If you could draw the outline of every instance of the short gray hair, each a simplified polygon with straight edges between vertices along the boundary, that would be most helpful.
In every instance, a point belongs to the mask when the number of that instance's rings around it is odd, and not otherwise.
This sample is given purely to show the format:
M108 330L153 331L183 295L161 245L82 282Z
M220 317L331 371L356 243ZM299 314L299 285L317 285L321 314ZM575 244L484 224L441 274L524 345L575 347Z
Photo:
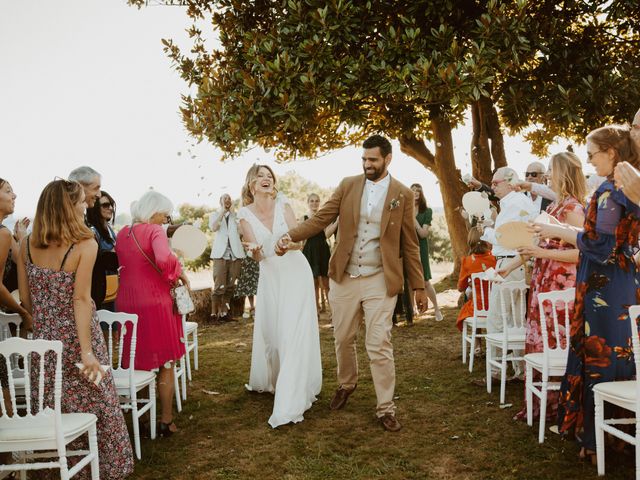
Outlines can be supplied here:
M168 216L173 210L173 205L169 198L162 194L154 190L150 190L143 194L141 198L131 204L131 214L133 222L148 222L155 213L166 213Z
M512 185L519 182L520 178L515 170L509 167L499 167L494 174L494 177L497 176L501 179L507 180L508 184Z
M99 172L92 168L88 166L81 166L71 171L68 178L69 181L75 181L79 183L84 185L88 185L92 183L96 177L100 178L101 176Z

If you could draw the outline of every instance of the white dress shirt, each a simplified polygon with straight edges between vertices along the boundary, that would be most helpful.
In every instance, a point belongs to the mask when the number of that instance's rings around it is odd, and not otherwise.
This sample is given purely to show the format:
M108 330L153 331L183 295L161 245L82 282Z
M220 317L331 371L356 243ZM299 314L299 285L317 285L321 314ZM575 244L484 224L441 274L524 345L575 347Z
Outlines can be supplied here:
M557 197L556 193L548 186L543 184L531 183L531 192L539 198L543 197L544 198L552 201L556 201Z
M386 197L390 183L391 176L388 174L382 179L374 182L367 179L365 182L365 191L367 195L367 212L370 216L373 208L376 205Z
M534 220L538 216L540 212L536 207L529 197L527 197L524 193L512 191L500 200L500 211L496 218L494 228L485 228L481 239L490 243L493 245L492 254L497 257L512 256L517 255L517 251L508 249L499 245L496 237L495 232L500 226L506 223L516 221L526 222Z

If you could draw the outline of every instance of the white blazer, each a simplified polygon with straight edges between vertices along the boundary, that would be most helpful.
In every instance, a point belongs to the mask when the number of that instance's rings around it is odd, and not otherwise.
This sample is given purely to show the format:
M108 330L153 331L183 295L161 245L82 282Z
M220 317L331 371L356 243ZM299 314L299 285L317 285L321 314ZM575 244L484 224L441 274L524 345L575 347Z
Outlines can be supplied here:
M230 243L232 253L237 258L245 258L245 253L238 231L238 220L235 212L230 212L228 220L228 226L224 216L221 218L215 235L210 257L211 259L222 258L226 249L228 242ZM209 226L213 230L214 224L219 215L219 212L210 216Z

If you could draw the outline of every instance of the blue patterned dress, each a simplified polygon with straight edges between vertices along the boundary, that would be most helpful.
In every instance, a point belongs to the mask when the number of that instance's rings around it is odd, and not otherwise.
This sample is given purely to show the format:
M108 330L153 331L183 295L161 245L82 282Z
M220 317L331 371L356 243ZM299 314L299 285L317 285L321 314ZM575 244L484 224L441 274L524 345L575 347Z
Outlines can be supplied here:
M601 382L632 379L635 374L631 343L631 334L628 316L628 306L640 303L640 277L632 256L638 249L638 235L640 228L640 209L615 188L612 182L607 179L594 194L587 209L584 231L578 234L577 247L581 251L576 281L576 298L570 332L571 338L566 372L562 382L558 415L558 424L561 432L574 431L580 437L582 446L595 451L594 403L593 386Z

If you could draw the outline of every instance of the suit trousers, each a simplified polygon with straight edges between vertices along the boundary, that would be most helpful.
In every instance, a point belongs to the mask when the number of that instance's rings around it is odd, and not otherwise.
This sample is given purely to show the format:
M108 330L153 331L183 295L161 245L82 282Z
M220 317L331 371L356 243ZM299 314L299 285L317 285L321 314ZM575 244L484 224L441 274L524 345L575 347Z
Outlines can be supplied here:
M340 283L330 280L329 300L332 310L337 367L338 382L342 388L349 390L355 388L358 380L358 368L356 342L360 321L364 318L366 336L365 345L370 361L370 368L377 399L377 417L390 413L394 415L395 407L393 400L395 385L395 367L391 340L392 318L397 298L396 296L388 296L383 271L370 276L353 278L346 274Z
M241 259L230 260L220 259L213 259L213 270L214 288L212 292L212 314L226 313L229 308L225 305L231 302L241 267Z

